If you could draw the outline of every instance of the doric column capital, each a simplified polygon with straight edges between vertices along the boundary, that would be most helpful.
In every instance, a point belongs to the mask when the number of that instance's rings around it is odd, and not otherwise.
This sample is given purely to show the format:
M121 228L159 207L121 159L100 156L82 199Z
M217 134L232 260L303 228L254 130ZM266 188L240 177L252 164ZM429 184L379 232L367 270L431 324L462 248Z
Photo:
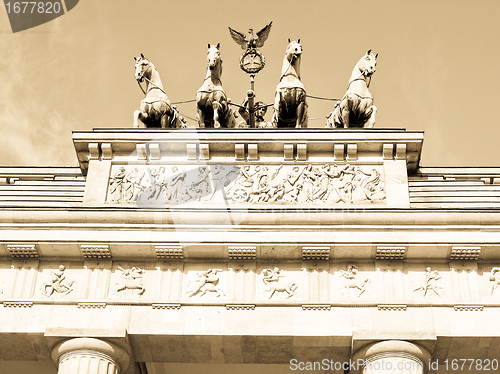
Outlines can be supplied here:
M405 341L395 340L388 340L370 344L357 351L353 357L353 361L359 363L363 362L363 367L358 366L359 373L384 373L384 364L393 366L392 368L401 369L393 372L408 373L425 373L428 368L428 363L431 358L431 355L428 350L416 344ZM415 371L416 367L421 368Z
M85 357L85 356L94 357L107 361L117 368L116 373L125 371L130 366L130 356L124 349L112 343L103 340L92 338L74 338L57 343L52 350L52 358L58 367L60 368L63 361L70 359ZM96 374L100 374L98 371Z

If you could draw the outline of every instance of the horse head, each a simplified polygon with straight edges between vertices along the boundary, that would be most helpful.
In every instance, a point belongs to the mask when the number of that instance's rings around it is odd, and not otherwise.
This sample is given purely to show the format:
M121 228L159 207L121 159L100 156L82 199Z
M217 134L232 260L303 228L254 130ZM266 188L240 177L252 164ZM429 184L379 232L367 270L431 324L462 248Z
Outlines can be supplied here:
M208 68L213 71L217 66L222 64L222 61L220 51L220 43L216 44L218 45L212 45L208 44L207 59Z
M378 54L374 55L371 51L372 50L368 50L366 54L358 61L357 66L358 69L364 76L369 77L376 71L376 60L378 56Z
M135 67L135 79L140 82L144 81L144 77L148 78L149 79L151 75L152 70L154 67L152 63L141 53L141 56L137 57L133 57L136 62Z
M286 56L287 60L291 63L300 58L302 53L302 47L300 43L300 38L296 41L290 41L290 39L288 39L288 43L289 43L286 50Z

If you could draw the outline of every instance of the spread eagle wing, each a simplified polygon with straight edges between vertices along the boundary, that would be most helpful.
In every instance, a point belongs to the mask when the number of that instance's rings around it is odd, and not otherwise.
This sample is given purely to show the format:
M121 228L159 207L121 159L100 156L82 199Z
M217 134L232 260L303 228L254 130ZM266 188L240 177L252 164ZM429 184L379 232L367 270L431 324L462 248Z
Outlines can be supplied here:
M265 42L268 38L271 28L272 24L272 20L270 23L257 33L258 38L256 42L256 47L259 48L263 46Z
M246 50L248 42L245 35L229 27L228 27L230 34L233 40L242 47L242 49Z

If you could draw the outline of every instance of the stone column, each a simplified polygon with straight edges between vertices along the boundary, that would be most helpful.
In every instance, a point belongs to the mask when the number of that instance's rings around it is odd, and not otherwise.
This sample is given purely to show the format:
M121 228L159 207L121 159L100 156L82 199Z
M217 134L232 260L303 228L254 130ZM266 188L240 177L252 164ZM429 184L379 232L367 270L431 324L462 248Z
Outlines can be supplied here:
M112 343L103 340L92 338L75 338L58 343L52 350L52 357L58 368L58 374L119 374L126 370L130 363L130 356L125 350Z
M353 357L353 361L356 365L357 373L368 374L422 374L427 372L431 355L425 348L421 347L416 344L404 341L391 340L389 341L384 341L371 344L357 351Z

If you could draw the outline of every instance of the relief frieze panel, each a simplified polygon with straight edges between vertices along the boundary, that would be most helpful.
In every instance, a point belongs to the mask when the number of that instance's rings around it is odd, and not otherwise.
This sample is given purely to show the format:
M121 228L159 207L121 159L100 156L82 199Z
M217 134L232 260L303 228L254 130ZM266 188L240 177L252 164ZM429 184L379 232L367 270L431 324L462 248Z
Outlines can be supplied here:
M64 265L60 265L57 270L49 269L50 273L50 280L42 284L40 291L43 295L49 297L55 294L59 294L63 296L68 294L74 290L75 281L69 278L67 278L65 272L66 268Z
M257 268L256 286L256 298L257 298L263 301L289 301L302 300L305 288L302 279L302 269L300 264L262 264Z
M363 263L359 264L347 263L340 263L332 268L331 278L332 298L342 302L365 302L369 300L373 300L378 296L376 291L381 282L377 282L377 281L372 264Z
M66 262L64 263L51 262L47 263L43 263L39 266L37 280L33 291L35 298L46 300L47 298L65 300L70 300L82 297L81 293L83 281L83 275L84 271L82 263L76 263ZM20 270L20 275L23 273Z
M201 263L195 264L186 264L184 271L182 291L182 298L187 301L192 302L215 301L220 302L226 300L227 290L227 264L221 265Z
M250 165L216 164L195 166L191 165L112 165L108 186L107 203L116 204L159 205L227 203L240 204L283 204L287 205L314 204L347 205L387 204L383 169L383 165L357 165L324 163L303 165Z
M411 264L405 270L405 276L403 280L406 285L406 294L408 298L418 303L440 303L465 300L465 289L470 287L468 283L462 281L460 275L454 269L444 265L420 264Z
M413 303L421 304L500 303L500 266L454 263L429 263L349 262L321 261L309 260L300 262L274 261L185 262L181 261L107 261L63 262L32 260L16 260L0 269L0 281L3 285L2 297L7 301L15 300L45 302L49 299L55 302L119 302L125 300L148 303L229 303L240 304L293 303L299 301L310 303L325 303L360 304L371 302L385 305Z
M112 300L132 299L133 300L144 300L152 298L157 291L155 279L156 272L154 270L156 269L155 264L148 264L132 262L121 262L113 263L108 289L108 298Z

